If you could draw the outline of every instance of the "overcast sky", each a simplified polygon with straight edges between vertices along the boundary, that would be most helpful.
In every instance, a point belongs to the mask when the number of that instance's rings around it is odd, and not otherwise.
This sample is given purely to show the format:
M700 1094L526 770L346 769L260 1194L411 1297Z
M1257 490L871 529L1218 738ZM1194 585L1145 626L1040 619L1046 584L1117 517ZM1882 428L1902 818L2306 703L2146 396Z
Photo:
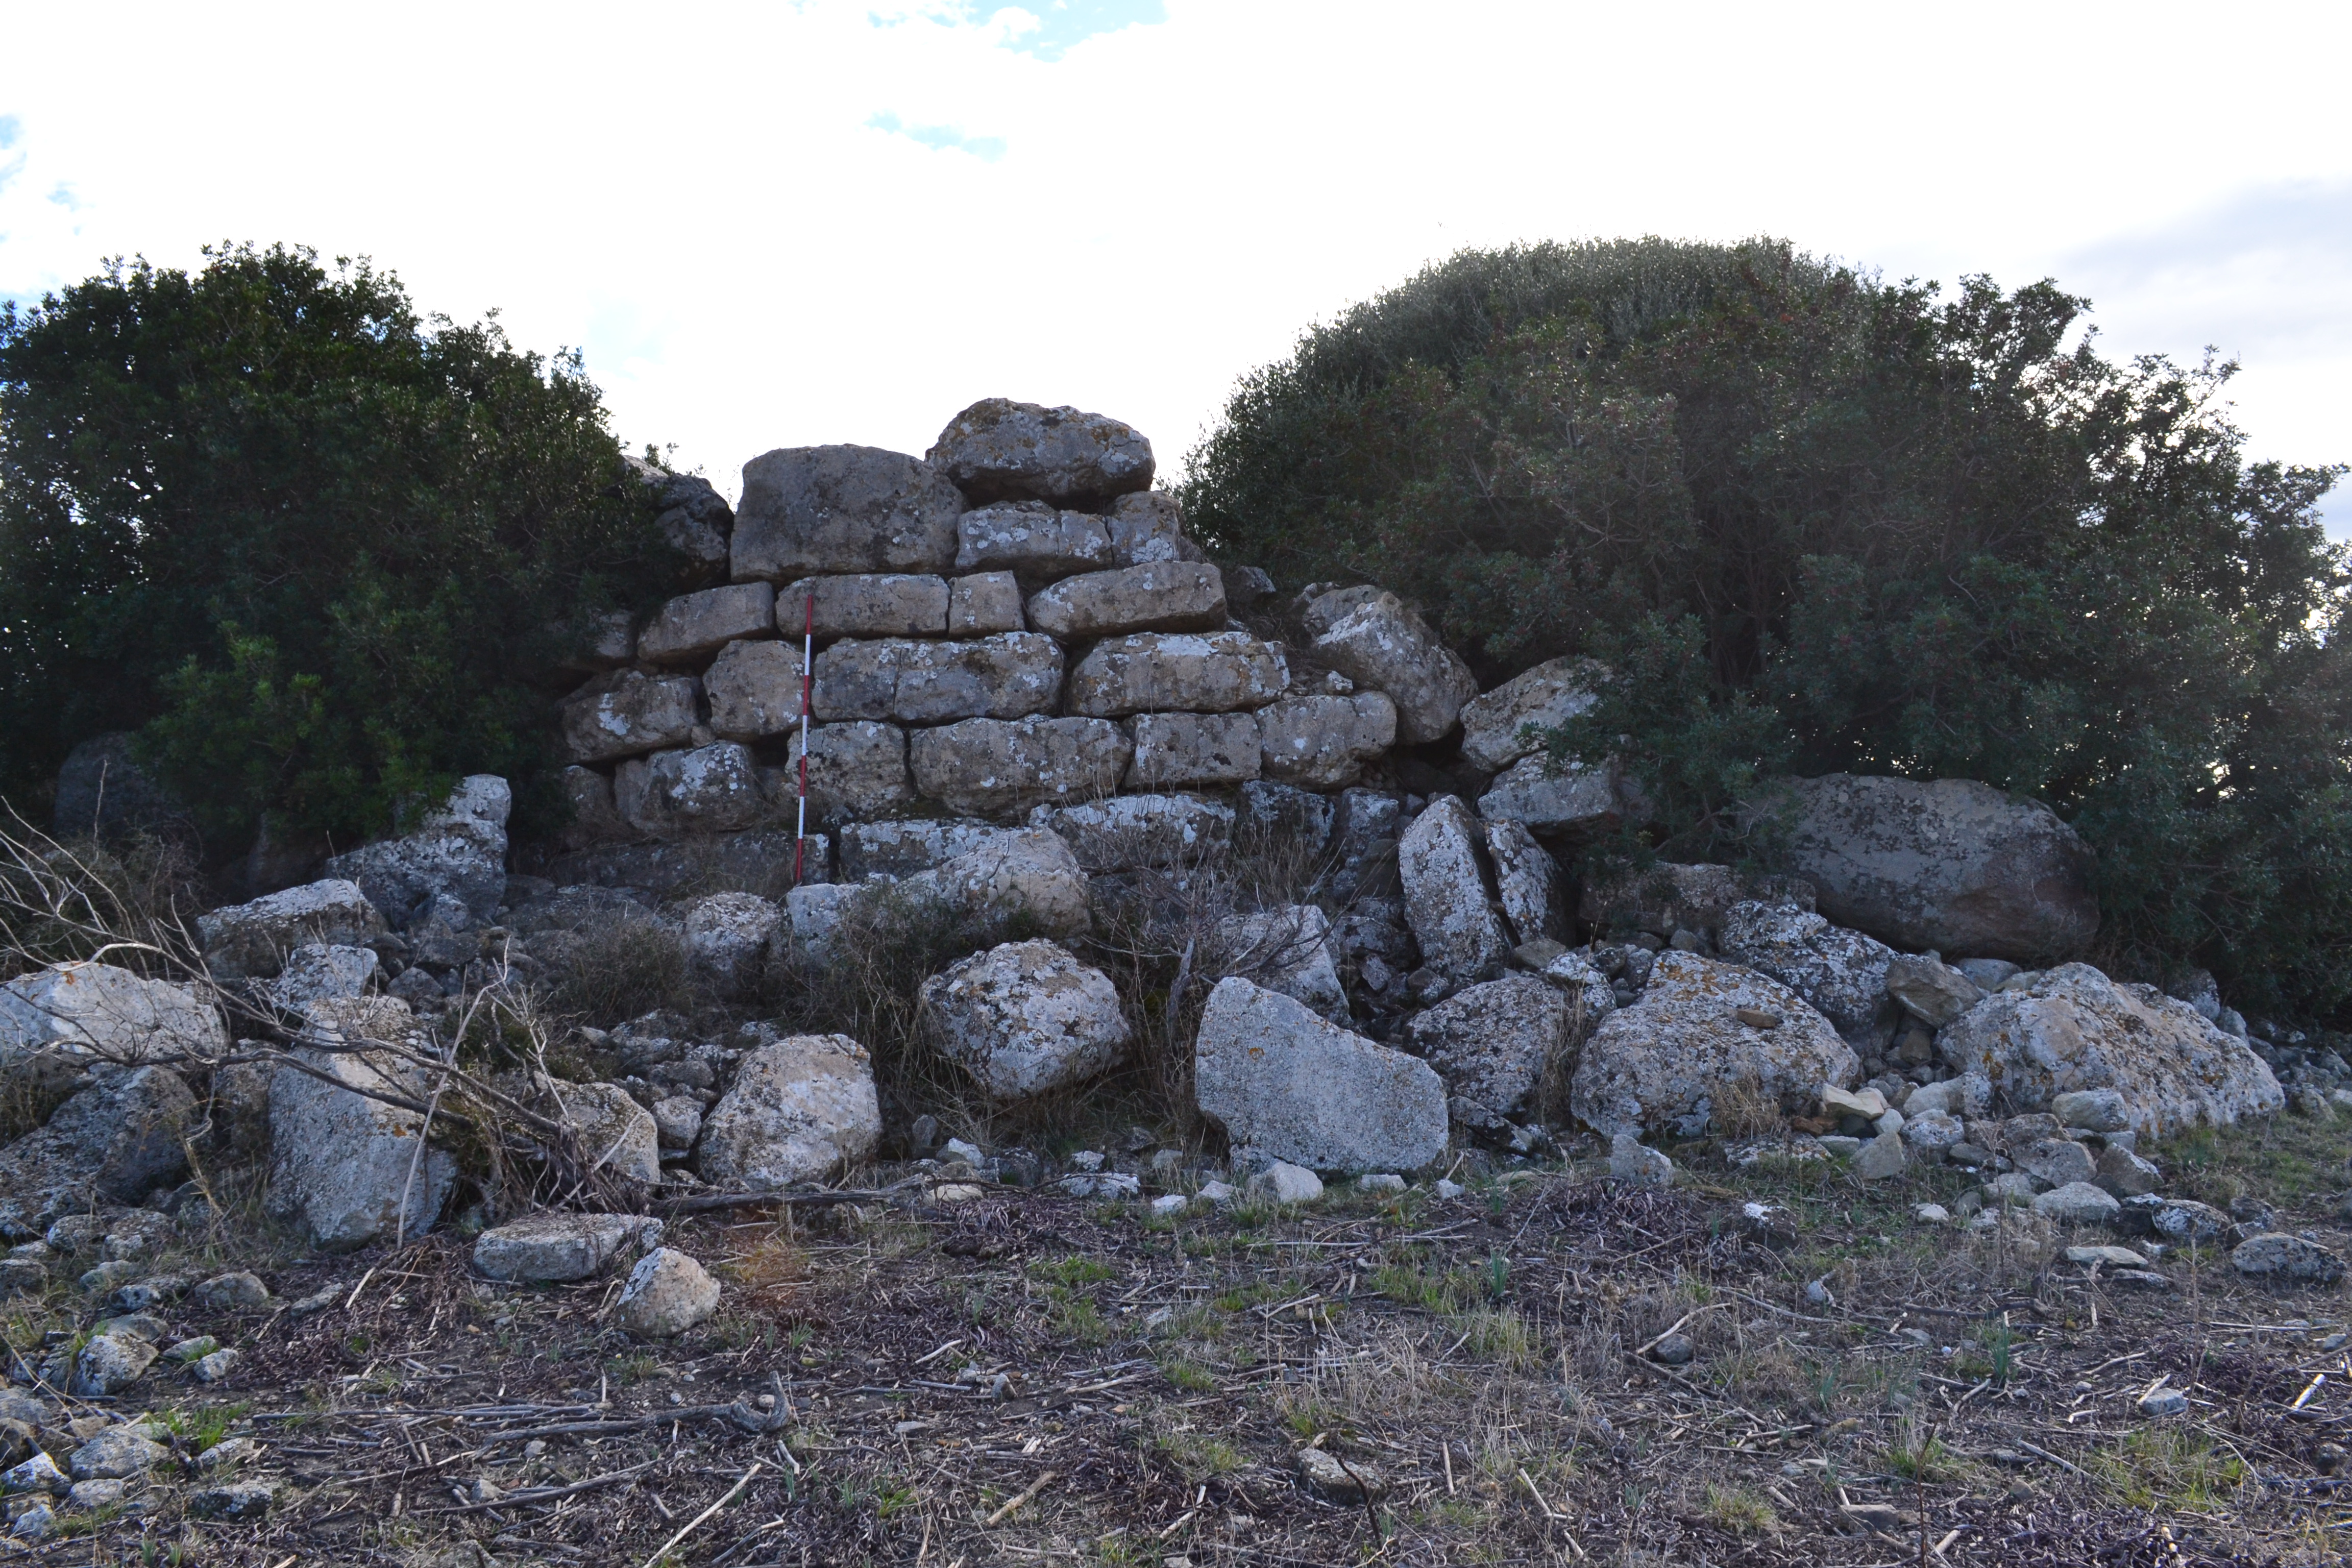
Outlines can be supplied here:
M2339 5L1854 5L1387 4L1378 0L1042 0L637 5L0 4L0 295L36 296L122 254L188 265L206 240L290 241L390 266L423 308L469 320L494 307L523 346L582 345L629 443L661 442L733 494L743 460L773 447L849 440L921 452L959 407L991 394L1101 409L1143 428L1172 473L1243 371L1284 353L1299 331L1464 245L1647 233L1726 240L1762 232L1901 278L1987 272L2011 287L2046 275L2093 299L2105 351L2240 357L2235 409L2257 455L2315 463L2352 458L2352 149L2340 93L2352 9ZM2336 496L2330 521L2352 535L2352 497Z

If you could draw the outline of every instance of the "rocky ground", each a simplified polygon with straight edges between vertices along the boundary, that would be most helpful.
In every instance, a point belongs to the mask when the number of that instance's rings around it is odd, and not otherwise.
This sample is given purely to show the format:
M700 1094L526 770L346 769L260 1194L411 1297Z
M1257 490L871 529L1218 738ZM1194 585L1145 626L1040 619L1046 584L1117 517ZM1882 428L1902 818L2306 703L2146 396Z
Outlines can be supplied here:
M2134 1288L2066 1253L2122 1237L2057 1228L2022 1210L1997 1227L1918 1218L1921 1204L1957 1209L1970 1180L1947 1165L1866 1184L1830 1162L1728 1163L1717 1144L1686 1144L1671 1187L1613 1179L1597 1149L1395 1192L1335 1187L1310 1204L1149 1205L1150 1189L1199 1184L1181 1156L1135 1201L999 1187L950 1166L882 1166L854 1202L671 1215L665 1242L705 1263L723 1287L718 1312L674 1341L633 1338L615 1321L621 1270L567 1285L504 1286L482 1278L462 1234L326 1258L273 1246L257 1215L191 1205L167 1228L128 1210L58 1240L136 1258L140 1276L256 1273L269 1293L199 1286L130 1326L188 1358L212 1340L237 1353L210 1384L165 1357L109 1395L64 1394L72 1346L132 1303L52 1262L58 1284L8 1304L18 1451L36 1442L86 1481L72 1500L22 1487L14 1511L48 1507L54 1533L10 1551L68 1561L284 1565L298 1562L785 1563L2317 1563L2341 1560L2345 1428L2352 1417L2345 1287L2249 1280L2219 1247L2163 1252ZM2176 1191L2341 1249L2348 1123L2304 1115L2161 1146Z

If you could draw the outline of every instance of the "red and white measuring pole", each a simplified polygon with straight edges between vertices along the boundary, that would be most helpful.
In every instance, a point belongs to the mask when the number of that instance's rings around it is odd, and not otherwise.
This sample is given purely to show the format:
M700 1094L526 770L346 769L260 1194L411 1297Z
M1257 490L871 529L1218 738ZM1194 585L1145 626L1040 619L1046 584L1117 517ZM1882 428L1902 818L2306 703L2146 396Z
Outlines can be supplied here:
M798 795L794 879L796 887L803 880L804 863L808 769L813 680L814 593L806 598L804 620L803 690L800 720L801 751L798 776Z

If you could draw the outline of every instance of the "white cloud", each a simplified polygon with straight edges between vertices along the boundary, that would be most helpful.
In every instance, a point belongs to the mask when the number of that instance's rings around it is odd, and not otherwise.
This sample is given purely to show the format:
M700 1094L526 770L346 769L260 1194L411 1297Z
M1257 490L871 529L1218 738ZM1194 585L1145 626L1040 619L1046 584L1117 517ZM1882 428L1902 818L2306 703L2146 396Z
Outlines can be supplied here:
M1633 7L1550 0L1432 8L1378 1L1169 0L1163 23L1137 0L887 5L815 0L793 6L409 5L392 27L379 13L305 5L48 7L18 19L0 74L0 114L18 119L20 174L0 190L0 293L36 293L129 251L184 264L207 239L295 240L396 268L423 306L468 318L496 305L520 342L583 345L631 442L667 441L730 489L742 459L772 446L846 439L919 450L964 403L992 393L1107 409L1144 427L1172 467L1243 370L1282 353L1298 330L1465 244L1644 232L1724 238L1767 231L1897 275L2056 277L2099 298L2106 348L2192 353L2208 340L2244 354L2238 405L2260 452L2315 461L2352 455L2352 311L2341 227L2231 248L2266 193L2343 191L2352 151L2335 125L2333 70L2352 19L2315 8L2238 8L2225 28L2189 7L1989 5L1967 13L1857 5Z

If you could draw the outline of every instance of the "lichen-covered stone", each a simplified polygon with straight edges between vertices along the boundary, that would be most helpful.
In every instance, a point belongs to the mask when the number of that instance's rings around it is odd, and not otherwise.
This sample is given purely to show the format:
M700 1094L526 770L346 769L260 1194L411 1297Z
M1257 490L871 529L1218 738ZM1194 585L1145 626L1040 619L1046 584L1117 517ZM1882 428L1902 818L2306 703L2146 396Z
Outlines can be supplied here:
M216 978L269 977L278 973L288 952L309 943L362 945L388 931L383 917L356 883L347 879L331 879L273 893L244 904L215 909L200 917L197 923L207 965Z
M1117 724L1099 718L1047 718L1034 716L1014 721L982 718L914 732L909 738L909 762L918 795L960 813L1002 816L1045 804L1087 800L1116 794L1131 757L1132 743Z
M1398 727L1395 703L1384 693L1376 691L1340 695L1289 696L1257 710L1263 776L1313 789L1341 788L1361 778L1365 765L1385 754L1395 744Z
M1210 713L1170 712L1137 714L1123 722L1135 750L1123 784L1130 790L1213 788L1240 784L1259 776L1260 736L1256 717L1249 713Z
M1046 406L990 397L971 405L950 420L925 458L930 466L949 477L972 501L1032 499L1061 505L1097 505L1115 497L1149 489L1155 468L1150 441L1122 421L1066 406Z
M872 721L835 721L811 728L807 778L808 815L811 825L830 827L882 815L911 803L915 796L908 766L906 733L897 726ZM782 794L788 795L797 789L802 745L797 731L789 739Z
M1110 569L1118 564L1104 519L1087 513L1057 509L1048 502L1006 500L965 512L958 521L959 545L955 563L957 572L1001 571L1015 574L1022 580L1040 584L1076 574Z
M1214 986L1202 1017L1195 1047L1195 1085L1200 1110L1224 1126L1232 1142L1318 1171L1411 1171L1433 1163L1447 1147L1448 1125L1444 1086L1428 1064L1329 1024L1297 1000L1238 977L1228 977Z
M706 1181L733 1190L772 1191L821 1177L870 1154L879 1140L880 1119L870 1059L865 1048L845 1035L793 1036L746 1054L739 1067L735 1082L707 1118L698 1144L699 1171Z
M561 703L561 726L573 763L606 762L677 745L688 740L698 720L699 682L691 675L654 676L625 668L589 683Z
M1197 635L1147 633L1111 638L1096 645L1071 671L1066 698L1069 712L1094 717L1119 717L1141 711L1222 712L1261 708L1280 699L1289 678L1286 666L1276 648L1244 632L1222 631Z
M843 882L856 883L877 879L893 880L933 868L950 858L993 840L1006 830L984 821L918 818L855 824L844 826L838 835L840 872Z
M1488 889L1479 852L1485 837L1480 825L1456 795L1441 795L1432 799L1399 841L1396 864L1404 887L1405 912L1426 964L1454 988L1470 984L1498 973L1515 944Z
M412 832L330 858L324 868L330 877L353 879L393 926L400 931L454 899L464 906L475 924L488 924L504 900L508 839L506 828L513 797L505 778L478 773L462 778L440 809L426 816Z
M1472 1127L1493 1127L1520 1114L1548 1068L1570 1069L1580 1041L1578 1003L1569 994L1530 974L1514 974L1470 986L1413 1016L1408 1026L1408 1039L1446 1083L1454 1119Z
M757 766L750 752L739 742L719 742L689 750L668 751L623 763L614 780L615 805L624 820L637 831L658 837L733 832L757 826L772 817L772 803L761 789Z
M1401 742L1418 745L1442 737L1453 729L1464 704L1477 694L1476 679L1459 658L1443 646L1422 620L1392 594L1376 593L1363 598L1315 639L1314 650L1325 662L1360 686L1386 693L1396 702Z
M1500 900L1517 945L1545 940L1559 940L1565 935L1564 879L1559 865L1523 824L1509 820L1486 822L1484 833Z
M969 718L1014 719L1051 710L1061 692L1063 651L1050 637L1013 631L970 640L922 641L904 639L844 640L819 653L815 661L814 711L820 720L863 719L928 724Z
M298 1055L313 1071L281 1067L270 1084L271 1165L268 1205L277 1218L299 1222L311 1245L325 1250L353 1249L402 1228L412 1238L433 1228L455 1177L455 1161L441 1149L418 1150L421 1113L357 1091L388 1092L422 1104L432 1093L422 1068L383 1047L396 1045L411 1055L429 1055L431 1047L406 1005L390 997L320 1004L297 1043Z
M856 574L800 578L775 590L775 627L781 639L808 637L814 610L814 636L819 638L858 637L938 637L947 633L950 597L947 581L940 575L908 574Z
M226 1047L228 1037L218 1012L184 985L147 979L118 966L92 961L75 961L33 971L0 985L0 1063L12 1070L29 1054L54 1050L69 1056L94 1055L122 1063L192 1053L209 1058Z
M1009 572L989 572L954 578L950 584L948 636L968 637L1024 629L1025 624L1022 595L1016 576Z
M1301 1002L1320 1016L1344 1026L1349 1022L1349 1011L1344 986L1334 959L1332 922L1321 909L1313 905L1297 905L1227 917L1214 928L1214 962L1204 972L1218 978L1234 973Z
M744 742L792 731L800 721L803 695L802 646L799 641L766 640L731 642L717 658L702 678L709 706L711 730L721 738Z
M1115 988L1103 973L1082 963L1056 942L1041 940L1007 943L968 957L922 984L921 1003L937 1022L944 1049L995 1100L1013 1102L1089 1079L1119 1064L1132 1037Z
M626 1332L644 1339L671 1339L703 1322L716 1311L722 1289L693 1258L674 1248L661 1247L649 1252L635 1266L615 1305L616 1321Z
M1759 972L1790 987L1828 1018L1848 1040L1882 1039L1892 1011L1887 995L1887 967L1898 955L1870 937L1832 925L1820 915L1784 906L1751 900L1734 904L1724 915L1716 939L1722 956Z
M637 635L637 658L647 663L689 663L709 657L734 639L769 636L775 628L775 590L767 583L743 583L717 587L673 598L656 613Z
M943 573L951 567L956 551L956 521L965 508L964 499L946 476L911 456L866 447L840 445L772 450L747 463L730 551L734 578L786 581L814 574Z
M783 910L771 900L745 892L721 892L698 899L684 910L684 943L690 965L719 995L740 1000L754 995L784 923Z
M576 1281L595 1275L625 1249L648 1248L659 1240L664 1226L659 1219L634 1215L549 1212L537 1214L482 1232L472 1251L476 1268L487 1278L511 1282Z
M1497 773L1545 746L1544 738L1525 733L1530 725L1539 730L1555 729L1592 708L1598 685L1608 671L1592 660L1570 657L1549 660L1465 702L1461 709L1464 760L1483 772Z
M1233 807L1187 795L1149 794L1118 796L1076 805L1037 807L1029 815L1028 826L1051 831L1069 846L1079 866L1090 873L1195 865L1223 854L1231 843L1236 817Z
M1641 930L1664 938L1677 929L1706 933L1717 932L1729 910L1740 903L1753 901L1810 912L1814 906L1811 886L1797 878L1748 876L1723 865L1661 863L1610 882L1587 886L1579 903L1578 917L1588 924L1625 931Z
M1027 622L1039 630L1065 639L1122 636L1149 631L1200 631L1223 627L1227 615L1221 574L1208 563L1157 562L1066 577L1030 597L1026 606Z

